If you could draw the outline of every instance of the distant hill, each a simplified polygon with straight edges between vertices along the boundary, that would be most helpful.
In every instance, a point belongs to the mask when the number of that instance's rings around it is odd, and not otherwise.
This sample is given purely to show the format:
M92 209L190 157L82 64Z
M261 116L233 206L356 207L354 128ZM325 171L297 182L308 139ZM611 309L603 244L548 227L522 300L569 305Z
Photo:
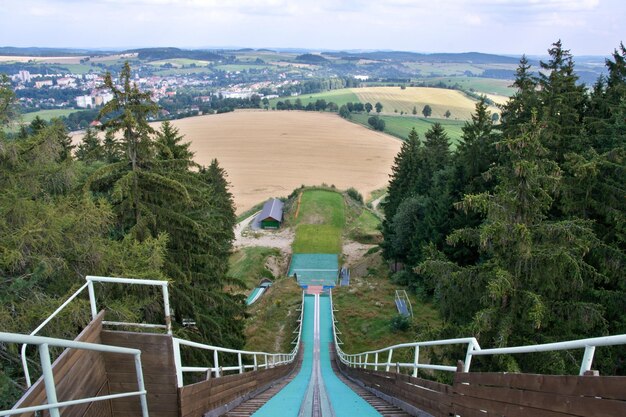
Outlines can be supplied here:
M215 61L224 59L223 56L211 51L201 50L185 50L177 48L167 47L165 48L148 48L136 49L124 51L124 53L137 53L139 59L148 61L181 58L209 61Z
M439 53L427 54L411 52L393 51L375 51L373 52L362 52L358 53L340 52L326 52L324 55L350 60L358 59L377 60L385 61L389 60L396 61L423 62L434 62L443 63L448 62L450 63L469 62L477 64L518 64L519 58L490 54L474 52L460 53Z
M305 54L299 55L294 59L299 62L310 64L319 65L329 63L329 60L320 55L312 54L307 54L309 53Z
M57 48L23 47L25 48L17 47L0 47L0 55L11 56L34 56L41 57L64 56L100 55L106 54L106 52L81 49Z

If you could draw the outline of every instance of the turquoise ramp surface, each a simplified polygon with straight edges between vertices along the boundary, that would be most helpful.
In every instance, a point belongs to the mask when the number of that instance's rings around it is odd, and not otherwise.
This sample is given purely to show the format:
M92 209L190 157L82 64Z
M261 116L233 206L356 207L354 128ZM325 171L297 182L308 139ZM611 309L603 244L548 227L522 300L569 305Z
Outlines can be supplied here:
M381 415L368 403L354 392L337 377L331 368L330 355L328 347L333 342L330 303L329 296L320 296L320 361L322 374L326 388L329 397L336 417L380 417Z
M303 286L307 285L335 286L338 278L339 270L338 256L335 254L293 254L290 265L288 276L292 277L296 273L299 285Z
M297 417L302 402L306 393L312 371L313 353L313 333L314 311L314 296L306 296L304 302L304 312L302 333L303 353L303 360L301 369L297 376L287 385L258 410L252 415L256 417Z

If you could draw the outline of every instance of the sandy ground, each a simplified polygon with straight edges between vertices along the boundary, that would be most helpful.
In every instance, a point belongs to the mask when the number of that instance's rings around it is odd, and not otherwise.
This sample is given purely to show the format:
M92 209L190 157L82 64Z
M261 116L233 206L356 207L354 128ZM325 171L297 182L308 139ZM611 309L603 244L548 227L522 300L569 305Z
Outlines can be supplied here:
M393 160L401 147L401 141L393 137L344 120L335 114L326 113L291 111L268 111L256 110L195 117L172 121L191 146L196 162L207 166L215 157L227 173L238 214L271 197L285 197L302 185L314 186L324 183L342 189L355 187L366 199L372 191L387 186ZM73 141L76 145L85 132L72 132ZM153 128L158 129L160 123L154 123Z
M419 115L426 104L430 105L432 109L432 117L436 117L443 118L446 110L450 110L452 114L452 118L457 118L463 120L469 120L475 109L476 102L457 90L427 87L408 87L404 90L399 87L364 87L366 88L351 89L358 97L361 102L368 102L372 103L379 102L383 105L383 114L388 114L395 115L394 110L401 111L410 114L415 105ZM490 107L490 111L500 111L494 107Z
M260 111L238 111L233 113L195 117L172 122L192 145L196 161L206 166L213 158L217 158L221 166L226 169L239 213L271 197L286 196L301 185L333 184L342 190L353 186L367 198L370 192L387 185L393 160L400 148L401 142L394 138L346 121L334 114L310 112Z
M237 224L234 231L235 235L235 249L243 247L258 246L277 248L285 254L291 253L291 246L295 235L291 229L281 229L277 231L269 230L251 230L249 226L253 219L258 213L255 214L245 219L241 222Z

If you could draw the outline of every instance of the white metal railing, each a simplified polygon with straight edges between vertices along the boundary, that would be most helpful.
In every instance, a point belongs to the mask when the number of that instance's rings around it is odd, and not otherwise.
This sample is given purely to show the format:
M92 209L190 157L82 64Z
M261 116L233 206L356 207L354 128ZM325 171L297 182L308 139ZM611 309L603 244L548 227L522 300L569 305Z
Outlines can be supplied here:
M331 290L330 295L334 342L338 357L342 363L352 367L365 368L370 367L375 370L384 367L385 371L389 371L391 367L412 369L413 376L417 376L419 369L427 369L454 372L458 370L456 366L433 364L419 364L420 347L430 347L459 344L467 346L463 372L469 372L473 356L478 356L531 353L578 349L585 349L579 372L580 376L591 369L596 347L605 346L626 345L626 334L585 339L554 343L502 348L482 349L474 337L466 338L404 343L386 347L381 349L353 354L346 354L341 348L342 343L336 335L340 333L336 326ZM393 353L400 349L413 349L413 362L409 363L393 362Z
M150 286L161 286L163 294L165 319L165 325L156 324L113 322L104 320L102 324L114 326L125 326L149 328L161 328L166 329L167 333L171 335L171 320L169 302L168 281L109 277L87 276L86 283L82 286L51 314L34 330L29 335L34 336L38 333L72 301L87 288L89 296L92 320L96 318L98 314L96 297L95 293L94 282L109 283L117 283ZM21 359L27 387L32 385L26 354L27 342L21 346Z
M413 314L412 305L408 296L405 290L397 290L396 289L395 294L396 303L399 301L405 305L407 309L408 314L413 318Z
M233 371L237 371L242 374L247 370L254 370L273 367L290 363L295 360L298 354L299 350L302 331L302 324L304 308L304 292L302 292L302 300L300 310L300 316L298 320L298 328L293 332L298 334L292 344L296 344L290 353L274 353L239 350L220 347L193 342L177 338L173 338L174 361L177 373L177 381L178 387L184 386L183 375L185 372L190 373L205 373L208 380L212 375L217 378L223 376L224 372ZM181 346L186 346L199 349L207 350L213 352L213 362L212 366L182 366ZM220 357L220 353L237 354L237 365L221 366ZM246 358L250 363L243 363Z
M132 396L139 396L143 417L148 417L147 401L141 362L141 350L135 349L104 345L37 336L0 332L0 343L13 343L38 346L40 360L42 368L42 374L47 400L47 404L0 411L0 417L4 416L34 412L48 409L51 417L60 417L60 408L69 406ZM59 402L57 398L57 392L52 369L49 346L96 351L108 353L116 353L134 355L135 369L137 377L137 390L129 392L63 401Z

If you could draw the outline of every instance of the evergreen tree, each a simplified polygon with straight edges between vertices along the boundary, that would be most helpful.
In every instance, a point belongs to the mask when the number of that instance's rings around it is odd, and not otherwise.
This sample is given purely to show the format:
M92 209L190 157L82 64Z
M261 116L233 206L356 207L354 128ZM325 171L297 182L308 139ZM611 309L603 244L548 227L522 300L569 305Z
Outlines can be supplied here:
M104 138L102 144L102 155L103 161L110 164L120 162L123 153L121 146L115 137L115 132L111 130L106 130Z
M462 129L462 134L461 139L457 147L456 158L456 162L459 166L462 177L461 181L463 184L460 194L471 193L478 193L489 190L490 186L483 176L488 170L492 164L496 163L496 149L495 144L498 138L493 131L493 120L484 96L483 96L476 105L475 111L471 116L471 122L466 122Z
M542 72L539 73L538 84L540 88L539 97L542 104L539 117L545 127L542 131L542 141L553 157L559 164L563 162L567 153L580 151L585 148L581 143L583 139L582 130L586 104L585 85L577 85L578 77L574 71L574 63L573 58L569 51L562 48L562 44L559 39L548 51L551 59L547 62L540 62Z
M584 337L590 333L603 334L606 330L602 306L590 301L589 293L594 283L602 279L592 266L585 262L584 257L598 243L588 223L580 220L549 221L547 216L560 185L560 170L557 164L546 158L548 154L539 139L541 132L534 125L532 130L516 139L504 139L502 146L507 155L505 162L491 171L498 180L494 193L467 195L459 206L465 210L477 210L486 216L485 222L477 228L455 230L448 239L451 244L463 242L477 246L483 261L475 265L464 267L435 258L420 265L419 271L438 280L442 311L446 320L460 324L471 315L468 328L480 339L480 343L492 346L521 345ZM547 367L544 361L532 364L541 371L550 368L563 372L576 365L565 355L557 355ZM512 359L497 366L514 370L524 369L531 359L523 358L516 362ZM462 294L471 295L467 303L454 304Z
M522 132L522 127L531 121L532 113L538 109L539 103L537 88L537 82L530 71L531 67L527 58L523 54L516 72L516 77L513 85L517 90L502 108L500 129L505 137L518 137Z
M104 157L104 150L96 133L92 128L87 128L80 144L78 146L75 155L77 159L87 163L91 163L102 160Z
M181 143L184 137L180 135L179 130L168 121L164 121L161 125L161 129L157 132L156 136L157 158L164 160L180 160L191 161L193 157L193 152L189 151L190 143Z

